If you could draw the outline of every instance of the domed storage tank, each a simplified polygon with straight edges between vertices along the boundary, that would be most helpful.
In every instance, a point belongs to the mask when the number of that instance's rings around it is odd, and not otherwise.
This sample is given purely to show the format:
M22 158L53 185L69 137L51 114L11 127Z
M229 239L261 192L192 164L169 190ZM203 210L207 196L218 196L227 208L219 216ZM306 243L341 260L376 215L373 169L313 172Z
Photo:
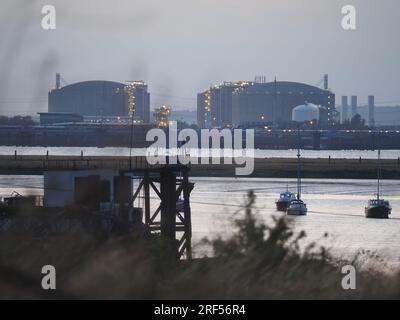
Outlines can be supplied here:
M319 107L313 104L307 103L306 104L295 107L292 111L292 120L298 122L310 121L315 120L319 121L319 117L320 113Z

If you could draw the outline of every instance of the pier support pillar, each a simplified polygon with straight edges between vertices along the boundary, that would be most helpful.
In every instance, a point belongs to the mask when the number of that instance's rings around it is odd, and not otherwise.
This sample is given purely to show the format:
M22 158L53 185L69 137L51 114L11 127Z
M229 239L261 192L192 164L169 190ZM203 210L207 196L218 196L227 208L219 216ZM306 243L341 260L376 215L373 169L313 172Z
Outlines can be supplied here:
M175 240L175 232L176 210L176 176L173 172L165 171L160 173L161 206L161 235L166 238L170 240Z

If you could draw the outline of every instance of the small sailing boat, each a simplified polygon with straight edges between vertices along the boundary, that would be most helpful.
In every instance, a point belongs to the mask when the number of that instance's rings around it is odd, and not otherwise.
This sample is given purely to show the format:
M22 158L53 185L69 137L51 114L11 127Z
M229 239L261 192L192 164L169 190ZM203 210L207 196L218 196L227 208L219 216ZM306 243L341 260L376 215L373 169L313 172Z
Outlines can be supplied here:
M300 216L307 215L307 207L305 203L301 200L301 174L300 169L301 165L300 160L300 146L298 147L297 160L297 197L294 201L293 199L287 209L287 214L290 215Z
M377 198L368 200L368 205L365 209L366 218L384 219L388 219L390 214L391 214L392 208L389 202L381 198L381 188L380 184L381 178L381 170L380 161L381 151L379 148L378 153L378 158L377 181Z
M287 211L288 207L289 207L291 202L296 199L296 195L288 190L288 185L286 191L281 193L279 197L280 198L275 201L277 211Z

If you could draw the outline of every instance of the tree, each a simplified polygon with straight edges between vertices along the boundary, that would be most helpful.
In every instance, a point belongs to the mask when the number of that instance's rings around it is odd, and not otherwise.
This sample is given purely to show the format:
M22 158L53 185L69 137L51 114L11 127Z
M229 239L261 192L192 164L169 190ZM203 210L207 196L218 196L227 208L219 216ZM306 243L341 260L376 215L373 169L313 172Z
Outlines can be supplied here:
M355 114L351 120L350 123L351 127L355 129L360 129L365 128L365 119L362 119L361 115L357 114Z

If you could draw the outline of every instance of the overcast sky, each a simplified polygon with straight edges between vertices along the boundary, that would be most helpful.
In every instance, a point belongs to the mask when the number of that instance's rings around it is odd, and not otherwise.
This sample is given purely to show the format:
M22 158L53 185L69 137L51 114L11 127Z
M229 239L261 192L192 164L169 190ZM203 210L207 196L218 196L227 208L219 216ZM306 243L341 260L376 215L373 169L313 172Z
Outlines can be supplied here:
M209 86L223 81L253 80L255 75L265 75L271 82L276 75L278 80L298 81L316 85L326 72L330 77L330 87L337 95L337 103L343 94L358 95L361 103L366 102L368 94L375 94L377 103L400 104L399 61L400 1L396 0L144 0L48 0L44 1L26 0L0 0L0 113L7 115L33 113L47 110L47 91L54 86L55 72L60 72L67 83L89 80L110 80L121 81L142 79L148 82L153 106L169 103L175 109L196 109L196 94ZM357 31L344 31L341 26L341 8L346 4L353 4L357 10ZM57 11L57 30L46 31L41 28L41 7L46 4L54 5Z

